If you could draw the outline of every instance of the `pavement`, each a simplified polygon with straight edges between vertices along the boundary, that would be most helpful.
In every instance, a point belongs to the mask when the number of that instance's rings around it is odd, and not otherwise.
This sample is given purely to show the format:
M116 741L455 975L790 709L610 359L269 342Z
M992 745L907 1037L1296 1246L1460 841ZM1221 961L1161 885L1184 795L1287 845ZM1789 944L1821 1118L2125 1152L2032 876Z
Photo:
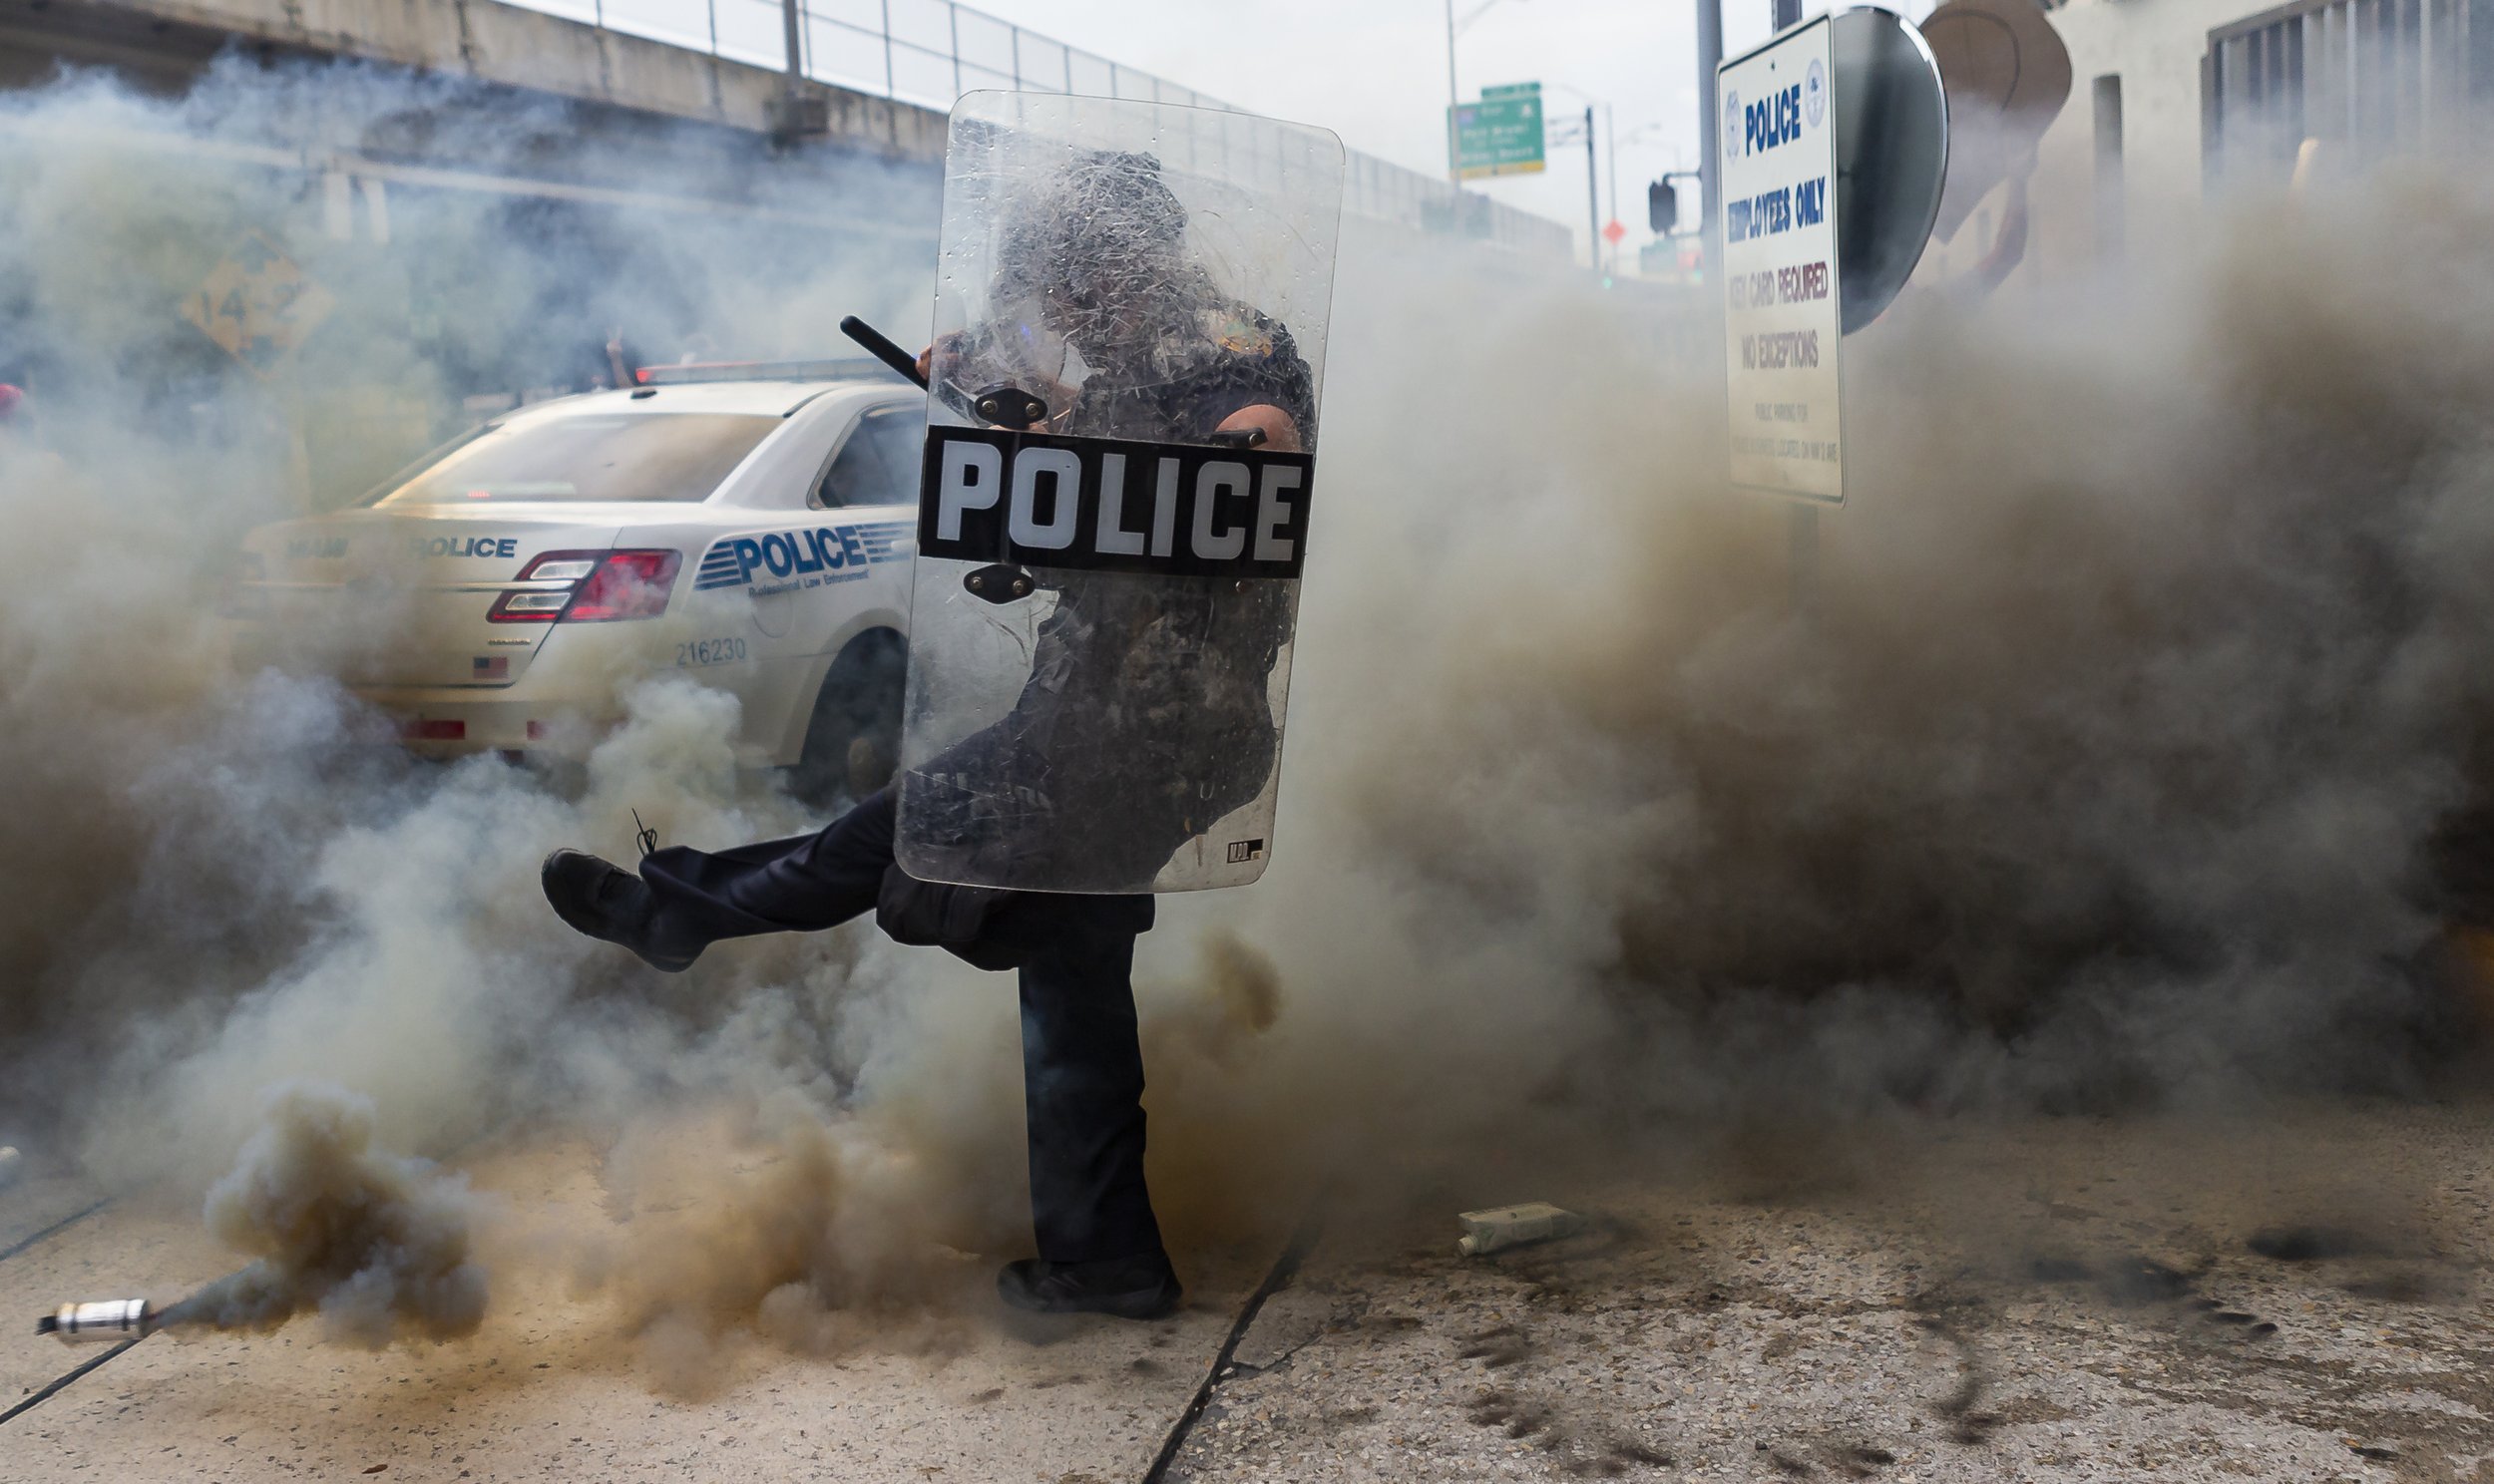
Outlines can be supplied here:
M2485 1113L2406 1107L2271 1117L2232 1126L2075 1120L1782 1154L1705 1173L1536 1193L1587 1212L1596 1229L1566 1241L1469 1260L1455 1255L1451 1221L1433 1242L1374 1240L1319 1249L1291 1291L1259 1316L1170 1477L1198 1481L1652 1478L1770 1480L2494 1480L2494 1336L2481 1284L2494 1178L2494 1123Z
M1338 1213L1293 1280L1257 1310L1165 1476L1188 1481L1640 1479L2494 1481L2494 1339L2484 1280L2494 1198L2494 1108L2391 1106L2276 1111L2242 1121L2057 1119L2007 1126L1765 1133L1711 1143L1705 1158L1650 1151L1541 1172L1540 1188L1478 1192L1471 1205L1550 1199L1591 1218L1582 1235L1472 1260L1455 1254L1454 1209L1436 1200ZM1038 1333L974 1309L932 1346L923 1331L818 1357L758 1339L733 1347L699 1400L660 1386L605 1301L550 1282L504 1289L483 1333L463 1342L369 1353L323 1343L303 1320L271 1336L153 1337L0 1428L0 1477L518 1479L749 1478L1121 1484L1142 1479L1272 1256L1270 1250L1190 1258L1190 1305L1160 1324L1083 1320ZM128 1196L0 1262L0 1307L28 1320L63 1298L169 1293L227 1267L189 1212ZM598 1211L590 1162L542 1155L481 1165L480 1187ZM0 1254L99 1195L57 1178L0 1193ZM0 1343L0 1396L16 1398L91 1356L27 1334Z
M1116 1480L1140 1477L1193 1392L1258 1273L1205 1272L1177 1316L1149 1325L1094 1318L1017 1327L991 1303L953 1324L914 1324L885 1347L845 1347L829 1358L799 1354L753 1337L702 1358L712 1368L695 1398L604 1294L579 1292L536 1268L525 1283L500 1280L490 1317L472 1339L371 1352L321 1341L316 1320L301 1317L270 1336L164 1331L0 1427L0 1477L17 1484L76 1479L226 1481L289 1479L545 1480L815 1479L848 1481ZM0 1345L0 1405L10 1404L101 1351L34 1336L34 1318L71 1299L179 1296L238 1265L206 1237L196 1210L128 1195L0 1263L0 1314L15 1314ZM606 1220L592 1160L562 1152L486 1161L474 1173L479 1187L581 1220ZM0 1194L0 1252L99 1196L74 1181L44 1181Z

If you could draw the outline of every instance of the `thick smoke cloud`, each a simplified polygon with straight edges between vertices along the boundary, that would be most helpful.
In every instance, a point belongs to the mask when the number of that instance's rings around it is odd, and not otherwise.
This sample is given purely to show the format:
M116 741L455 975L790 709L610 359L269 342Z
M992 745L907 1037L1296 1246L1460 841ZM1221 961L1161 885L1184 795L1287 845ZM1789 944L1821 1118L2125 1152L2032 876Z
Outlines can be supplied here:
M1815 599L1794 611L1784 510L1720 488L1718 414L1703 324L1377 231L1352 234L1329 359L1325 496L1304 604L1275 866L1255 891L1168 902L1141 957L1156 1189L1180 1257L1281 1230L1331 1180L1384 1204L1449 1186L1497 1196L1496 1172L1760 1117L2218 1104L2418 1079L2434 1006L2411 962L2467 902L2460 866L2488 696L2494 313L2494 208L2467 183L2383 178L2351 197L2212 212L2196 255L1987 309L1908 303L1852 346L1854 501L1823 521ZM292 409L171 314L180 294L245 227L279 235L346 304L306 347L305 386L387 381L418 404L557 373L514 326L596 342L637 313L733 354L819 349L848 309L912 335L928 269L906 246L842 252L694 218L634 222L653 263L701 262L666 299L500 204L407 201L392 230L465 264L506 264L457 315L382 313L404 255L322 247L317 186L278 171L203 178L195 161L103 142L139 128L209 141L256 140L304 114L357 121L425 112L432 87L351 72L220 76L184 104L143 104L79 81L11 104L13 124L72 146L0 159L14 212L0 261L39 416L0 447L0 543L27 558L0 589L0 847L22 866L0 905L0 1132L124 1185L241 1167L309 1173L336 1162L264 1160L267 1089L316 1076L371 1101L369 1146L444 1161L581 1136L601 1152L607 1214L494 1285L587 1281L669 1385L694 1388L738 1325L808 1350L942 1338L1027 1236L1010 985L860 930L723 946L676 980L561 931L536 898L535 862L558 843L628 857L631 808L673 841L713 847L805 828L807 813L730 763L733 706L688 682L620 678L626 724L562 785L491 759L419 767L365 745L374 722L321 668L228 675L210 614L224 552L314 480L403 457L407 428ZM47 1067L107 1069L63 1090Z
M1567 986L1648 1033L1617 1069L1623 1094L1690 1107L1755 1095L1953 1106L2218 1096L2409 1081L2430 1012L2409 961L2468 903L2441 843L2468 822L2486 690L2483 296L2445 289L2485 203L2392 178L2352 199L2214 215L2205 253L1977 314L1910 302L1852 349L1854 502L1823 521L1816 598L1794 612L1781 508L1741 506L1710 488L1714 412L1702 390L1602 368L1603 330L1583 321L1491 334L1504 380L1579 393L1518 410L1534 461L1468 481L1446 469L1426 519L1380 510L1357 538L1360 647L1309 653L1312 678L1348 660L1365 721L1331 797L1368 825L1362 845L1412 874L1413 918L1546 966L1518 994ZM1407 570L1378 569L1379 552L1411 553Z
M301 1312L317 1310L326 1336L375 1349L403 1335L443 1341L475 1332L485 1313L489 1290L484 1270L472 1257L473 1200L463 1180L373 1147L374 1113L369 1100L316 1084L287 1084L269 1095L262 1127L244 1144L235 1167L208 1190L206 1210L208 1232L225 1246L253 1256L251 1265L203 1289L168 1311L165 1323L231 1329L274 1329Z
M704 139L599 141L563 114L350 68L273 72L234 65L171 104L80 78L0 106L0 132L38 143L0 164L13 214L0 239L0 375L30 386L25 413L0 434L0 538L30 556L0 599L0 755L12 777L0 838L21 863L0 926L15 970L0 990L0 1125L58 1167L80 1162L109 1185L202 1180L237 1159L259 1202L334 1222L367 1182L327 1180L320 1159L268 1159L270 1131L308 1118L298 1098L266 1111L267 1090L312 1076L369 1097L372 1147L447 1156L515 1127L621 1136L629 1108L693 1106L804 1086L828 1109L840 1094L822 1055L838 983L809 998L786 950L745 953L692 990L657 984L547 925L534 863L553 844L586 844L628 860L632 809L671 838L723 843L802 828L804 813L732 764L733 702L679 680L615 676L624 726L560 785L491 760L417 767L386 749L387 728L331 676L388 636L397 615L380 599L282 674L231 671L215 614L229 554L250 526L344 498L465 422L463 397L583 385L619 328L641 356L826 354L842 311L888 316L927 297L912 225L928 215L930 185L866 162L703 170ZM383 160L420 120L431 145L476 170L527 173L557 144L566 169L642 191L740 195L785 217L554 209L484 192L393 190L385 244L358 205L339 238L321 177L249 153L312 140ZM263 382L183 319L184 299L249 232L276 244L337 297L337 311ZM247 1322L322 1304L356 1267L239 1221L217 1235L269 1260L209 1297ZM439 1297L410 1282L382 1296L405 1334L441 1336L465 1327L422 1316ZM828 199L869 223L863 237L819 226Z
M16 209L0 238L0 359L32 396L0 441L0 535L30 558L1 597L0 751L15 783L0 838L26 867L0 909L0 940L19 969L0 990L1 1058L114 1060L129 1076L103 1103L136 1111L95 1124L85 1106L65 1109L114 1158L184 1163L200 1150L167 1151L151 1119L207 1097L217 1111L194 1127L221 1159L256 1119L257 1086L343 1053L395 1136L466 1137L509 1110L467 1085L425 1097L423 1062L495 1063L497 1042L538 1029L566 994L579 947L537 935L529 848L576 836L620 847L629 806L667 828L692 829L729 807L721 833L786 826L790 816L764 789L738 805L722 742L736 718L718 696L624 679L637 724L603 750L567 804L510 769L413 769L371 744L387 732L313 662L287 674L229 674L215 613L228 554L251 525L342 499L463 422L463 396L584 381L619 326L648 355L708 345L733 354L821 353L839 311L924 301L923 269L882 239L682 212L559 214L488 192L395 191L384 245L359 215L334 239L321 177L246 153L311 140L381 158L411 129L480 171L535 162L558 139L574 172L625 178L651 196L684 187L702 140L672 154L624 139L606 153L566 115L352 68L274 72L232 65L178 103L140 101L92 78L9 100L0 130L41 147L9 152L0 180ZM339 307L267 381L248 374L182 317L184 301L248 232L280 245L334 294ZM861 163L842 181L760 168L698 185L792 211L853 193L879 227L923 215L927 188ZM42 1076L25 1075L0 1096L0 1122L37 1126L65 1110ZM388 638L394 613L380 599L331 634L334 662ZM480 851L479 835L501 832L518 850Z

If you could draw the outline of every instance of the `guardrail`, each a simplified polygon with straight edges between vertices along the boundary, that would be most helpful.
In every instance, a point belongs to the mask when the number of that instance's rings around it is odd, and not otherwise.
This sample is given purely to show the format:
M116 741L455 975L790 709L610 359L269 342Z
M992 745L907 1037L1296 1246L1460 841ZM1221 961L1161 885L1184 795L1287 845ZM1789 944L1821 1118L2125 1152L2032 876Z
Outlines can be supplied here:
M995 88L1100 96L1239 111L1224 101L1061 42L952 0L800 0L800 72L816 81L945 112L963 92ZM769 70L786 68L782 0L503 0L516 6ZM1459 193L1446 182L1354 152L1347 163L1346 208L1358 214L1419 228L1462 231L1521 251L1559 255L1573 251L1568 227L1474 194Z

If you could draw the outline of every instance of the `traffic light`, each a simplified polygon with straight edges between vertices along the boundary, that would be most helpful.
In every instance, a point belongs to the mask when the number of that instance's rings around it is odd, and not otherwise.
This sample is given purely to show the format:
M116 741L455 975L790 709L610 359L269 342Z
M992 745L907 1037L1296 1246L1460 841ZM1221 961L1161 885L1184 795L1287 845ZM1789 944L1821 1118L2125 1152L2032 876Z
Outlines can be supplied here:
M1677 187L1667 179L1651 182L1648 188L1649 225L1654 234L1669 235L1676 229L1678 217Z

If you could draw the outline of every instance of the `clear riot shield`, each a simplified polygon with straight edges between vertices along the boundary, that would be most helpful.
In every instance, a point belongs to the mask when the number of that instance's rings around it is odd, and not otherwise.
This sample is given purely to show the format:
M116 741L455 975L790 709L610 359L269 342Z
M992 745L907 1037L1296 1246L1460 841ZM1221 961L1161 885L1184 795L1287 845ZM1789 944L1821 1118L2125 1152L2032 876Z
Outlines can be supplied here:
M899 795L898 864L919 880L1042 892L1115 894L1206 889L1253 882L1269 858L1300 575L1305 556L1345 157L1332 133L1234 113L1120 100L983 91L962 97L951 118Z

